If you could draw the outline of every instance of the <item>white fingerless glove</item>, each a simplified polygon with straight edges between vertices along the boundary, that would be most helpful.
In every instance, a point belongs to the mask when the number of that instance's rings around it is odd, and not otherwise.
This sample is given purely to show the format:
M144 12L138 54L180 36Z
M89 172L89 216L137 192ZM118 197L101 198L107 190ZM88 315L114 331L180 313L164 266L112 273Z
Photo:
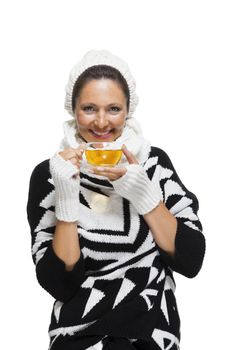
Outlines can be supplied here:
M55 187L55 214L58 220L69 222L74 222L78 220L79 212L79 193L80 183L79 172L78 168L69 161L65 159L56 152L49 162L50 171ZM73 176L78 175L75 177Z
M145 169L141 165L137 164L130 164L126 166L127 172L123 176L116 180L110 181L114 188L116 193L129 200L133 205L136 209L139 214L143 215L149 212L158 206L158 205L162 199L161 190L149 179Z

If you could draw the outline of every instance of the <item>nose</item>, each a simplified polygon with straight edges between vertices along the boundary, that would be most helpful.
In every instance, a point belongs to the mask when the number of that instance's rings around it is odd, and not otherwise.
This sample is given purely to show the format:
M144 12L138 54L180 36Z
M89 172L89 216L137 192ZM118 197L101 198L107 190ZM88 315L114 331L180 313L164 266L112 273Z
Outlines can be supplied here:
M103 110L99 110L96 116L96 118L94 122L95 126L98 126L99 129L103 129L107 127L109 123L106 112Z

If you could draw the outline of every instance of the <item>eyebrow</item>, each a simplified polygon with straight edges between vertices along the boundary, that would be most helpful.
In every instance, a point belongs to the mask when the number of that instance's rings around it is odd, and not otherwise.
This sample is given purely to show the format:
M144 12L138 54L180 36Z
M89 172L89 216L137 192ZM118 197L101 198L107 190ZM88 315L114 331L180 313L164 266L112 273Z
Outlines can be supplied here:
M97 107L97 105L93 103L89 102L84 102L86 103L82 103L81 106L82 107L87 106L85 105L89 105ZM123 106L119 103L112 103L106 106L117 106L115 105L119 106Z

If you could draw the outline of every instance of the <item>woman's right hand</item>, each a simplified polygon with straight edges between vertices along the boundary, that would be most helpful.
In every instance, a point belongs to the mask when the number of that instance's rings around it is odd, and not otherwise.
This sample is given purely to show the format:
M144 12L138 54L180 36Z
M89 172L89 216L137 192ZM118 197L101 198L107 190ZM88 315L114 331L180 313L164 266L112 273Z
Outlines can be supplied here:
M64 160L69 160L72 164L76 166L79 171L80 169L80 164L82 160L83 153L85 149L85 143L82 143L76 148L69 147L58 153Z
M75 222L79 217L79 196L80 180L79 176L80 168L80 162L81 162L85 144L81 144L78 148L73 148L69 147L61 151L56 152L50 159L49 164L50 172L54 183L55 189L55 214L58 220L70 222Z

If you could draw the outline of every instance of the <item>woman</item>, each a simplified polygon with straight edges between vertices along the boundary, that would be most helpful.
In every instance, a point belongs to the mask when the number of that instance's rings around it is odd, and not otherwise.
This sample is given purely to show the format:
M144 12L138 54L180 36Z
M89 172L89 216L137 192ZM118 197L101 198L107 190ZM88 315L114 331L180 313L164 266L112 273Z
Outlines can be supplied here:
M72 115L72 119L64 123L64 136L59 148L52 157L37 165L31 174L27 210L32 239L32 255L38 281L43 288L55 298L49 328L50 344L49 349L55 350L142 349L150 350L163 349L179 349L180 335L180 321L176 303L173 270L189 278L196 276L202 266L205 250L205 241L198 215L198 199L182 183L165 151L152 145L143 136L139 122L132 116L138 102L135 90L135 81L126 63L118 57L105 50L93 50L88 52L72 70L67 84L65 108ZM85 143L93 141L118 141L122 143L123 156L119 167L93 167L89 170L81 165Z

